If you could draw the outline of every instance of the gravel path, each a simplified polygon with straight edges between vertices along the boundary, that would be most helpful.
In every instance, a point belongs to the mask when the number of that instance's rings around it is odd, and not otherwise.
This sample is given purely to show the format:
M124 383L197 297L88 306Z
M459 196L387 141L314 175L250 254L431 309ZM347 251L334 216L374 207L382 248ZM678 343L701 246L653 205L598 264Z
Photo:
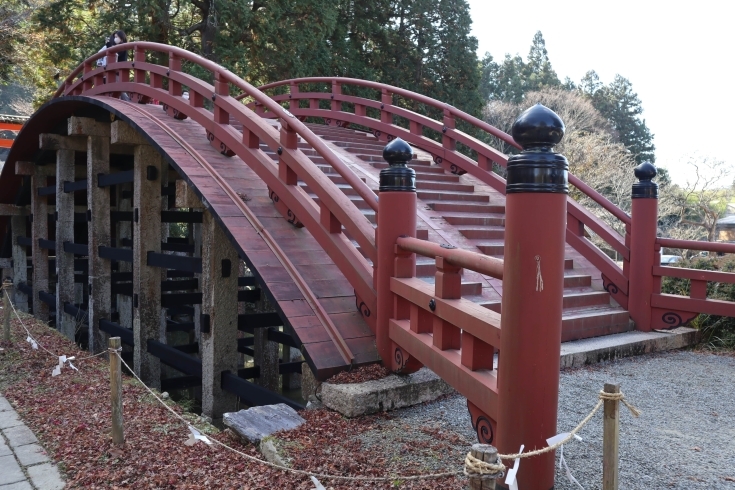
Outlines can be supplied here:
M637 420L622 406L620 445L620 489L735 489L735 357L683 351L632 358L562 372L560 389L559 432L571 430L595 406L597 394L606 382L620 382L626 397L644 413ZM405 435L413 426L417 440L423 441L430 427L442 432L444 441L453 433L464 441L474 441L474 434L470 426L465 398L455 395L432 403L390 413L392 418L381 423L385 433ZM571 471L586 490L601 489L602 417L600 412L581 433L585 441L568 444L564 452ZM579 490L558 471L555 486L557 490ZM457 456L452 450L438 458L444 465ZM363 434L363 444L371 445L372 434ZM387 444L396 448L397 458L403 444Z

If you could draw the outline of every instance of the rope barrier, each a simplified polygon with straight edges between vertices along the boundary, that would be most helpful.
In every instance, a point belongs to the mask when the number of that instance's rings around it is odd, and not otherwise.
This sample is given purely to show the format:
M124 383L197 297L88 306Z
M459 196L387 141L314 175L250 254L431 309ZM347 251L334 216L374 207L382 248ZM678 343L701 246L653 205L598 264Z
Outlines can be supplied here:
M603 405L604 401L621 401L629 410L634 417L639 417L641 412L626 400L623 393L608 393L601 390L598 395L598 402L592 410L565 438L547 447L528 452L509 454L497 454L498 459L496 463L491 463L480 460L468 453L465 459L465 475L469 476L476 475L499 475L506 470L506 466L502 464L501 460L513 460L531 457L547 453L555 450L572 440L575 436L592 418Z
M501 461L532 457L553 451L567 443L587 424L602 406L605 401L620 401L626 406L634 417L638 417L641 412L626 400L623 393L609 393L602 391L598 394L598 402L589 414L563 439L547 447L528 452L509 454L498 454L496 463L483 461L468 453L465 458L463 470L420 475L396 475L385 477L351 476L325 474L291 468L274 463L249 455L218 440L199 436L200 432L188 421L169 406L150 388L143 382L135 372L121 357L122 348L109 348L100 353L76 359L78 361L97 357L108 353L116 356L132 375L150 394L178 420L185 424L197 439L201 439L209 444L213 443L253 462L289 473L322 479L363 482L374 482L413 481L458 476L477 476L493 478L501 477L507 468ZM55 357L59 357L34 340L32 335L15 308L7 292L7 287L3 284L2 289L8 297L11 306L22 327L33 341L45 351Z

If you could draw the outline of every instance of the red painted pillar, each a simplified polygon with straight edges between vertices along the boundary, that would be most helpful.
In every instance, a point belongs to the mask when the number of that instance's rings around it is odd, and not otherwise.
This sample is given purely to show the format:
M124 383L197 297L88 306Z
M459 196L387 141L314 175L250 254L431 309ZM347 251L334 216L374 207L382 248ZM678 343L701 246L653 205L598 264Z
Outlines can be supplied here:
M636 326L637 330L648 331L652 330L651 311L651 300L654 284L652 269L656 262L656 240L658 213L658 185L650 180L658 174L655 166L650 163L646 162L635 168L635 176L639 179L638 183L633 184L631 196L632 200L631 219L629 296L629 313Z
M416 205L415 171L406 165L413 157L411 148L403 139L397 138L389 143L383 150L383 157L390 166L380 171L380 181L376 236L377 256L376 278L377 304L376 336L377 348L385 366L390 369L396 352L392 342L389 337L389 320L392 316L394 306L393 295L390 291L390 279L394 276L397 257L396 250L396 240L401 236L416 237ZM415 277L415 256L413 256L412 273ZM402 270L405 272L405 262Z
M546 447L546 439L556 434L562 315L568 169L567 158L550 150L564 135L564 124L554 112L538 104L522 114L513 125L512 136L524 148L523 153L509 157L508 166L500 354L498 372L499 403L496 445L500 454L516 453L523 444L527 450ZM522 460L518 476L519 488L526 490L548 490L553 488L555 455L551 453ZM502 481L497 481L498 488L507 488Z

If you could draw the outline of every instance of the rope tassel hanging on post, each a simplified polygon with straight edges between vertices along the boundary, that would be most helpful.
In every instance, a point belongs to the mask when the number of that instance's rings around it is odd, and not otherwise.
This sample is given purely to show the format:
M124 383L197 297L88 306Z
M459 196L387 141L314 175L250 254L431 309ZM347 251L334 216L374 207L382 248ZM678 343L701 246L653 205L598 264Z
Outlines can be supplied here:
M543 291L544 287L543 283L543 279L541 273L540 256L536 254L535 258L536 264L536 291L538 292Z

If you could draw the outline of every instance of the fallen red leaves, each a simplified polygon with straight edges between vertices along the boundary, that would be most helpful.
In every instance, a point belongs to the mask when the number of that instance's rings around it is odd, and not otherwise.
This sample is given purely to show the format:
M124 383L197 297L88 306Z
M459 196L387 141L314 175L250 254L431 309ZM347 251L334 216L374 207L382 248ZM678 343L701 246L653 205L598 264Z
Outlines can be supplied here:
M382 379L388 376L391 373L386 368L378 364L373 364L348 371L343 371L328 379L327 382L333 384L350 384Z
M101 357L76 362L79 372L65 367L60 376L51 378L51 371L58 361L42 350L33 350L21 335L20 325L14 325L14 343L0 352L0 387L27 424L35 433L66 475L69 488L102 489L196 489L205 488L250 490L261 489L314 489L307 477L281 471L253 462L220 447L198 443L190 447L183 444L189 435L188 430L138 384L125 377L123 393L125 446L120 449L111 445L111 436L108 362ZM279 435L280 439L287 441L294 468L339 475L385 476L385 472L411 474L418 470L395 468L385 456L364 450L356 436L373 428L383 415L350 420L326 409L301 413L308 422L295 431ZM335 489L372 489L405 488L409 489L462 488L462 482L453 478L438 480L386 483L362 483L321 480L324 487ZM26 322L39 343L54 353L83 357L88 355L45 325L28 318ZM222 432L208 435L250 455L261 457L255 446L242 444Z

